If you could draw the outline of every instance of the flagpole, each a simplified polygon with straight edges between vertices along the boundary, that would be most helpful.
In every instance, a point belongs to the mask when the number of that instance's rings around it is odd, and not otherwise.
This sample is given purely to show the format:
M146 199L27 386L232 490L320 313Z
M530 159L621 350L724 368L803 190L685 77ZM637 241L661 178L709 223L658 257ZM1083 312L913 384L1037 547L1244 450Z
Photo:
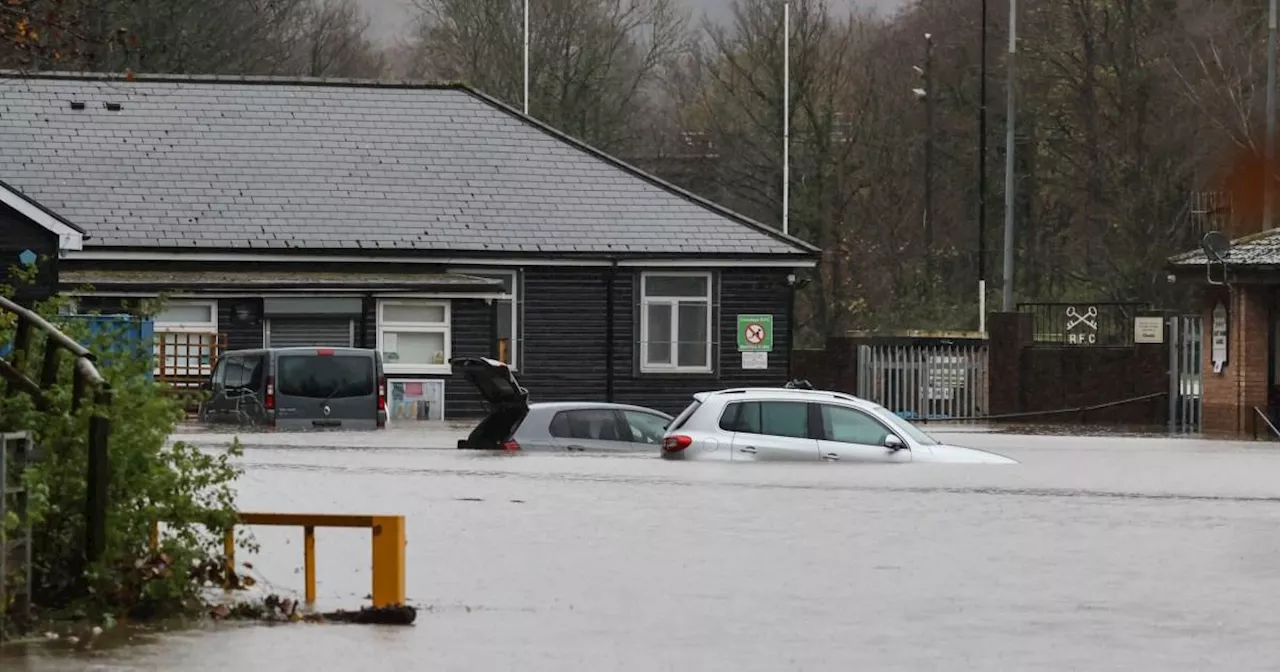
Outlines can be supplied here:
M790 101L789 68L790 25L789 6L789 0L784 0L784 61L783 84L783 150L782 183L782 228L784 234L789 234L789 133L790 129L789 118Z
M525 115L529 114L529 18L529 0L524 0L523 11L523 111Z

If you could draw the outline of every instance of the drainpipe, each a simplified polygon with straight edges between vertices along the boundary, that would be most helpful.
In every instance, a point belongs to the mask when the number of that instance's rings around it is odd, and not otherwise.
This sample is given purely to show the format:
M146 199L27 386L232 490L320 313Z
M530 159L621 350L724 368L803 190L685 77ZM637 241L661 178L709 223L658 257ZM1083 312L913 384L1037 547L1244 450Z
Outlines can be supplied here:
M370 345L368 341L368 316L371 308L376 311L376 303L372 293L366 293L362 298L362 303L359 324L360 330L358 342L359 342L359 347L364 348L376 347L376 338L374 344Z
M489 359L500 360L500 355L499 338L498 334L499 326L499 315L498 317L499 306L498 302L492 298L488 298L486 302L489 308L490 348ZM514 346L509 345L509 348Z
M610 266L605 275L606 309L605 380L606 402L610 403L614 402L614 367L615 313L615 278L618 266L616 260L612 260Z
M787 303L787 355L788 359L787 376L788 381L794 380L794 345L795 323L794 317L795 313L795 299L797 280L796 274L793 270L786 277L786 283L789 291Z

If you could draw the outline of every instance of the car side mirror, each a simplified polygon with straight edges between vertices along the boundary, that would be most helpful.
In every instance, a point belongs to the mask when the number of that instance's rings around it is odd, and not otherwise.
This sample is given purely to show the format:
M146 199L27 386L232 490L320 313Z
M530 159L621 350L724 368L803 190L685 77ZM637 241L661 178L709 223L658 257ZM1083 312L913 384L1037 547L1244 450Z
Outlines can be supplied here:
M892 434L888 434L884 440L884 446L888 449L895 452L908 448L899 436Z

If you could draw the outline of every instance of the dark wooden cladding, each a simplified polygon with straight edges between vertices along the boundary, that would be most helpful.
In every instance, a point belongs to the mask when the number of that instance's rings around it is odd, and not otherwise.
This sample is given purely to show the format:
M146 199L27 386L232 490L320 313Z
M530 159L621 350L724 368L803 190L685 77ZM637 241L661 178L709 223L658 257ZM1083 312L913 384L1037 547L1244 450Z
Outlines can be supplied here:
M260 348L264 346L263 299L255 297L245 297L243 298L226 298L218 299L218 332L226 336L226 350L239 350Z
M716 327L713 348L714 371L709 374L640 374L636 357L639 338L637 323L639 269L618 269L613 283L614 305L612 401L651 407L674 414L686 406L695 392L733 387L780 386L786 382L788 366L787 307L791 289L786 284L787 269L724 269L716 273L712 310ZM607 380L607 268L525 268L525 302L521 327L525 344L516 377L530 392L530 401L608 401ZM772 314L774 318L774 347L767 370L743 370L736 345L737 314ZM488 356L487 344L469 335L473 330L487 334L487 315L464 320L454 308L454 355L474 354ZM448 417L457 418L478 415L484 407L465 380L455 377L446 388Z
M29 221L7 206L0 205L0 285L12 284L11 269L20 266L19 255L28 249L39 256L35 286L17 286L16 297L21 304L53 295L57 287L58 240L56 235Z
M471 356L491 357L493 337L491 323L492 305L482 300L453 300L451 313L452 327L452 357ZM481 417L485 412L483 403L471 384L463 376L453 375L445 382L445 418Z

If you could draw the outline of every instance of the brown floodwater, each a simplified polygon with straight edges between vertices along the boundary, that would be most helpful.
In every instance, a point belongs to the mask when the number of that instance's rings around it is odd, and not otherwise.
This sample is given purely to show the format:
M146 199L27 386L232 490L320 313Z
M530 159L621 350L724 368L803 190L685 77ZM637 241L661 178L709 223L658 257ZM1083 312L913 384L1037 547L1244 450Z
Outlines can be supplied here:
M961 431L935 426L927 428L949 442L992 450L1019 459L1020 465L891 465L665 462L651 455L478 454L449 449L458 435L454 429L403 428L375 434L248 435L240 500L243 510L405 514L408 526L408 595L420 611L414 626L209 624L167 632L129 632L74 652L61 643L8 648L0 657L0 669L34 671L427 669L438 670L927 670L1274 670L1280 657L1280 612L1274 604L1280 585L1280 452L1273 445L1166 438L1073 437ZM358 607L369 592L368 532L321 529L317 542L320 609ZM302 590L300 530L256 528L262 552L251 560L266 589L294 594ZM216 446L230 437L192 433L183 439Z

